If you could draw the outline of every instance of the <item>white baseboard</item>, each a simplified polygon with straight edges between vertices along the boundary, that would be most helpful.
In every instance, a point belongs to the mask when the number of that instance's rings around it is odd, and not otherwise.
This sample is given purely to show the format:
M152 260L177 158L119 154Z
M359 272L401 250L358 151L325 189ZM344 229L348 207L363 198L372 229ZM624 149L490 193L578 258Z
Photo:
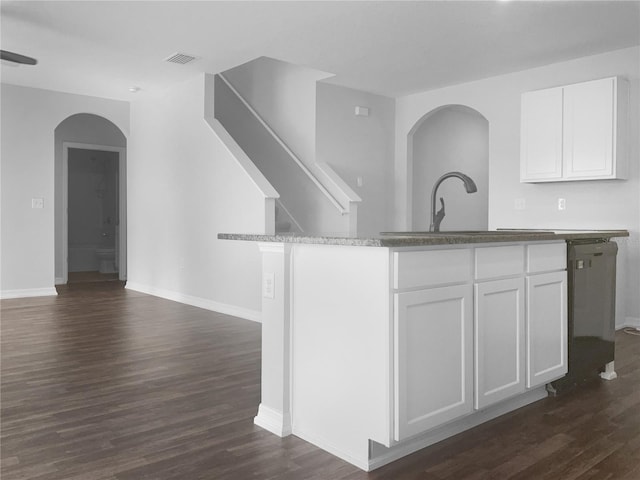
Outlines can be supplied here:
M422 435L398 442L387 448L370 440L369 455L366 449L359 455L355 452L345 450L344 446L339 446L334 443L296 426L293 427L293 434L306 441L352 464L365 471L371 471L427 447L500 416L547 397L548 393L544 385L510 399L506 400L484 410L472 413L458 420L442 426ZM264 428L277 434L265 426Z
M127 281L125 288L135 291L159 297L208 310L257 322L261 322L261 311L248 309L214 301L177 292L164 289L141 284L135 282Z
M0 299L23 298L33 297L50 296L54 296L58 294L54 286L49 288L25 289L8 290L4 290L0 291Z
M290 419L286 417L281 413L260 403L258 410L258 414L254 418L254 423L264 429L281 437L289 436L292 432Z
M55 285L62 285L66 283L62 277L56 277L55 280Z
M347 462L365 471L371 471L375 467L371 468L367 452L368 448L365 448L360 456L357 455L351 452L346 452L344 448L339 447L327 440L311 433L305 431L299 428L293 428L293 434L298 437ZM364 447L368 447L366 442Z
M372 457L369 461L368 471L376 469L403 457L488 421L532 403L547 397L548 393L544 385L535 389L486 409L469 415L457 421L447 424L424 435L404 441L389 448L379 446L383 452L376 454L372 448Z
M624 324L617 326L616 325L616 330L619 330L628 327L637 328L635 329L640 329L640 317L626 317L625 320Z

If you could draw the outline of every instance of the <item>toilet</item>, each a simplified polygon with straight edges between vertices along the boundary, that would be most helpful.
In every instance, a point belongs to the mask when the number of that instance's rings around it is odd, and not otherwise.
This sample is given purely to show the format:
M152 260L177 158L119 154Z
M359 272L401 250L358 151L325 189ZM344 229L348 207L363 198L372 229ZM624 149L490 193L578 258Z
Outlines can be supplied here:
M96 248L96 254L98 258L99 268L99 273L116 273L117 271L115 263L115 248Z

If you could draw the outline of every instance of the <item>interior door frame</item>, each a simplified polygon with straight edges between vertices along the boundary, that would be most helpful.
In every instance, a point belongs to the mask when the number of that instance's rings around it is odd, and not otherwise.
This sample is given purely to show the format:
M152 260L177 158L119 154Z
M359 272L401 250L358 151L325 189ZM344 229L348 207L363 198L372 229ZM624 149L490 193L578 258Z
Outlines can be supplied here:
M127 237L126 198L126 147L119 147L72 142L63 142L62 171L62 234L63 256L62 260L63 278L63 284L68 283L68 276L69 270L68 257L68 169L69 149L73 148L78 149L114 152L118 153L119 203L118 207L119 211L119 280L126 281L127 275L127 246L126 241Z

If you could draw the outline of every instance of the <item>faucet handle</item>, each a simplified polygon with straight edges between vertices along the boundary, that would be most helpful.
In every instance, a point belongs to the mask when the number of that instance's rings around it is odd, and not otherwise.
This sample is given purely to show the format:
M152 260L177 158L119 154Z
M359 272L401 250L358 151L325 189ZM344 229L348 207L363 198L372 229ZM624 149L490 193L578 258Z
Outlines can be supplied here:
M440 230L440 225L442 221L445 216L445 203L443 197L440 197L441 209L435 214L433 227L432 231L437 232L441 231Z

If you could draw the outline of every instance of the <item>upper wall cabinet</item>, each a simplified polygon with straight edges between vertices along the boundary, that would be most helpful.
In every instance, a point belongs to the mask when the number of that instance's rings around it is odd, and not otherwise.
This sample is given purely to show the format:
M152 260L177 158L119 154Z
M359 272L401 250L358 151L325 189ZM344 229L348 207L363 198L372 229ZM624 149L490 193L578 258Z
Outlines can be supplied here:
M625 179L627 174L626 143L628 93L627 83L621 78L613 77L588 82L530 92L522 93L521 128L521 182L541 182L609 179Z

